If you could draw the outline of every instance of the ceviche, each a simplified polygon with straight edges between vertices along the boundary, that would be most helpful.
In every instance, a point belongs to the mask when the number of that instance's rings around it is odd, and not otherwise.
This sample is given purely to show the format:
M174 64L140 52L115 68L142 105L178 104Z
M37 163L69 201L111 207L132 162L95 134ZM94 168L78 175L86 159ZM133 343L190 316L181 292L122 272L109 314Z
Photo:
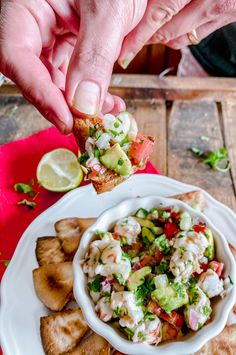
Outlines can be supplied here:
M214 298L219 296L224 297L233 285L230 276L224 274L224 264L215 258L214 236L206 224L177 206L173 206L164 209L153 208L149 211L142 208L138 210L134 216L128 216L117 221L113 228L108 232L101 232L97 231L94 240L90 243L89 248L82 263L83 271L88 275L88 287L90 295L95 305L95 309L100 319L106 322L118 324L122 332L133 342L141 342L155 345L163 341L178 339L190 331L198 331L210 320L212 312L212 302Z

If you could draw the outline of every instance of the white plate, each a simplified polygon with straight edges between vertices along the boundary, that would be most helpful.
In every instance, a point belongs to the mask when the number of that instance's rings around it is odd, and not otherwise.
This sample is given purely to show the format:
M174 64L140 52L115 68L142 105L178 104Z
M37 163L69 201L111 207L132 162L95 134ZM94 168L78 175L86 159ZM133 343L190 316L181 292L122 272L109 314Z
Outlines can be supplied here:
M106 209L116 205L124 199L133 197L149 195L153 194L163 196L169 196L197 189L197 187L181 183L166 177L155 175L144 174L142 175L135 175L125 182L118 186L111 192L99 195L96 194L91 185L76 189L68 193L64 196L55 204L35 219L27 229L21 238L13 257L5 273L2 281L1 292L0 335L2 348L5 355L43 355L44 353L41 343L39 329L39 318L49 313L35 295L32 278L32 270L38 266L35 256L35 242L38 237L48 235L55 235L54 224L59 219L72 216L85 217L96 217ZM206 200L206 204L205 215L215 224L216 228L220 229L229 241L233 244L235 243L234 238L236 234L236 215L227 207L215 200L207 193L203 190Z

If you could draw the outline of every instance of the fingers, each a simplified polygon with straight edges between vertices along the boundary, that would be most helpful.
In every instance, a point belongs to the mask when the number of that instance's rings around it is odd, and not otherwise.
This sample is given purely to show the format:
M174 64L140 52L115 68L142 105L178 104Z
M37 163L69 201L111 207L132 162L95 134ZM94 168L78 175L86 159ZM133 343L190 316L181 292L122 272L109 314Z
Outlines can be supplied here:
M163 43L175 49L180 49L187 45L191 44L187 34L192 32L193 29L197 30L198 39L201 40L217 29L229 23L235 21L231 12L218 6L222 1L209 0L208 2L200 2L197 0L193 0L186 6L167 23L160 28L150 39L148 43Z
M68 102L75 114L95 115L100 112L107 94L107 90L110 82L113 66L120 52L121 45L124 37L139 21L145 10L146 4L146 0L140 1L135 0L127 2L125 1L114 2L106 0L100 1L91 0L79 3L81 17L80 30L77 43L72 56L67 73L65 94Z
M13 80L21 90L23 94L39 111L42 115L56 126L62 133L67 134L72 131L73 120L72 116L63 94L52 81L49 72L38 57L27 50L11 47L7 54L5 51L6 58L7 56L9 60L5 64L3 70L4 74Z
M167 22L187 4L192 0L178 0L180 1L172 0L167 1L165 0L149 0L146 10L145 14L140 22L136 27L126 38L123 44L120 56L119 57L119 63L124 69L128 66L131 61L139 51L147 42L159 28L160 28Z
M198 37L199 42L215 31L223 26L224 26L231 22L229 19L223 19L225 20L220 19L220 21L211 21L201 26L196 29L197 39ZM174 49L181 49L189 45L191 45L188 35L184 35L170 41L166 43L166 45Z
M115 95L111 95L110 93L107 93L106 97L103 104L102 111L103 114L109 113L116 114L121 113L119 112L124 111L126 110L126 106L125 103L122 98L119 97Z

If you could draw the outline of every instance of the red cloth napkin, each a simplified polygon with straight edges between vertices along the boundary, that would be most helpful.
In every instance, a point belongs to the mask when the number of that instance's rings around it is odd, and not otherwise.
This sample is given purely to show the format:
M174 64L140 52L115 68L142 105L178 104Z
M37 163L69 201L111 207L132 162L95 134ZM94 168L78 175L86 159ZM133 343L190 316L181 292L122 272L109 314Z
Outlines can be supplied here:
M21 205L17 205L17 202L25 198L29 199L26 194L21 194L15 191L13 186L17 183L28 183L30 179L34 179L36 185L36 169L39 161L45 153L57 148L68 148L77 154L78 148L75 139L73 135L67 136L60 134L58 130L54 128L49 128L26 138L6 144L0 147L0 261L0 280L6 268L4 261L11 259L17 244L22 234L28 225L42 212L57 201L64 194L60 193L51 192L39 187L39 194L35 201L37 205L35 209L31 210L26 206ZM158 174L156 168L150 163L148 163L145 170L139 172Z

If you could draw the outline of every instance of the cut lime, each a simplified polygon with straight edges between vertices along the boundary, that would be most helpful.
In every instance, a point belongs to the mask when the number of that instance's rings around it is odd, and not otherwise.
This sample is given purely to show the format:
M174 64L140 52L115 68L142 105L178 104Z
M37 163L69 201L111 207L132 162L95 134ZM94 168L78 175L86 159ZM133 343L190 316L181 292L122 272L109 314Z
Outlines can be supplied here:
M60 148L47 153L46 153L41 159L37 167L37 178L39 183L46 189L52 191L61 192L65 192L70 190L79 186L83 178L83 173L77 158L75 154L69 150L62 148Z

